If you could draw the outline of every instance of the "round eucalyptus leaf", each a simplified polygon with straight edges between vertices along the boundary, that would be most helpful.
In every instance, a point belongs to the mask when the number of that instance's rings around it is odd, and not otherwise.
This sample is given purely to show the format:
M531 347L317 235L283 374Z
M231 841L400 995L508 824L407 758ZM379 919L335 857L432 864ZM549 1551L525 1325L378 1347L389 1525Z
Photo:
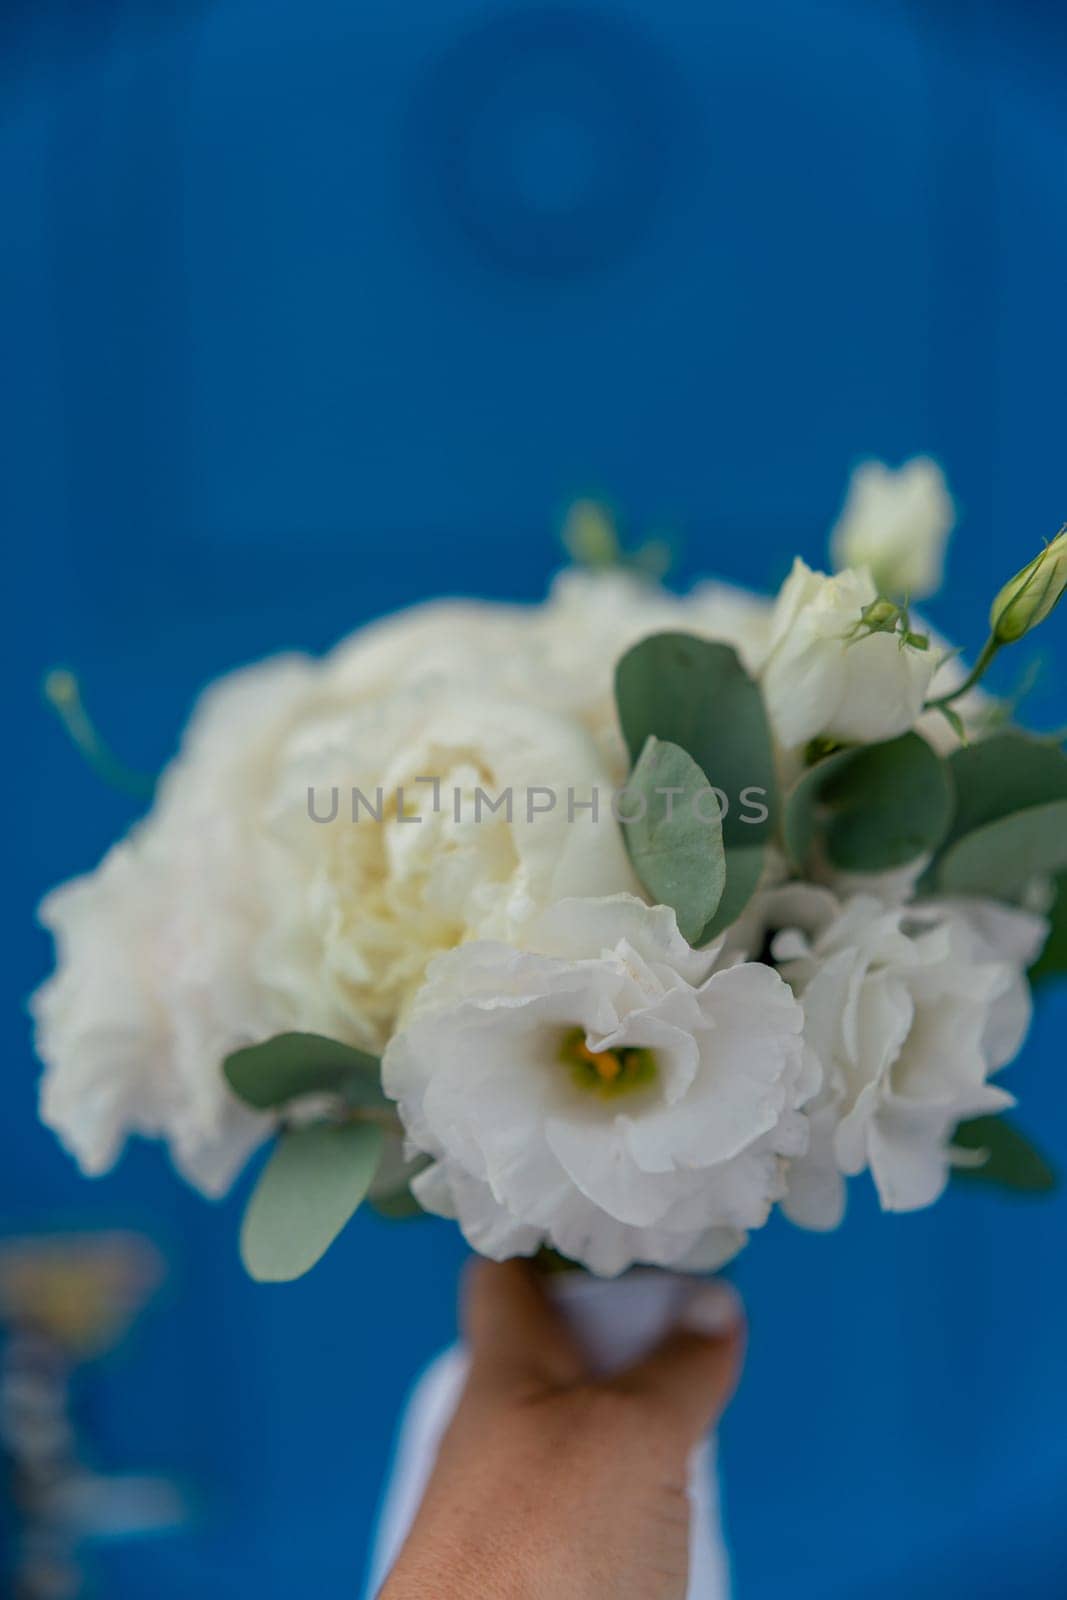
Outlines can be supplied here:
M629 779L619 808L627 819L622 827L630 858L641 882L654 901L673 907L683 936L692 944L698 944L720 905L726 878L726 862L718 806L704 773L685 750L671 743L649 737Z
M1067 754L1056 744L1013 728L955 751L949 760L957 797L956 813L945 847L975 830L1010 814L1067 798Z
M637 762L650 736L675 744L687 753L706 776L707 781L726 795L728 802L722 828L728 850L734 843L746 849L765 841L777 825L778 790L770 728L759 687L747 673L733 647L681 633L664 633L642 640L624 655L616 668L616 697L620 722L633 764ZM766 808L767 816L754 821L757 805ZM759 798L746 804L746 790Z
M389 1221L404 1221L411 1220L427 1215L410 1189L402 1189L383 1195L370 1197L370 1203L376 1213Z
M727 849L725 859L726 865L724 889L717 910L698 941L700 945L706 944L730 927L742 914L758 887L763 873L766 852L761 844L748 849L740 848Z
M909 733L889 742L860 748L823 786L821 797L831 812L826 833L827 854L837 869L858 873L877 873L902 867L937 849L951 825L954 801L953 788L947 765L919 734Z
M1043 952L1031 969L1029 974L1031 982L1037 982L1067 974L1067 871L1058 875L1055 884L1055 897L1049 914L1050 930Z
M1032 1193L1047 1193L1058 1187L1058 1176L1048 1160L1005 1118L998 1116L984 1116L963 1123L956 1130L952 1143L959 1149L983 1154L985 1158L980 1164L959 1166L953 1169L953 1175L960 1179L996 1184L1019 1192Z
M1016 899L1032 878L1040 874L1056 875L1067 868L1067 799L1009 814L970 832L946 851L940 862L936 879L942 892L965 895L982 895L1009 901Z
M791 864L799 871L803 870L809 858L815 838L818 808L823 789L827 782L854 759L856 750L849 748L827 755L802 774L786 797L783 814L783 843Z
M792 790L786 806L783 836L789 858L799 870L805 865L817 836L822 834L828 859L841 871L872 873L894 870L936 850L948 831L953 813L953 789L947 766L918 734L908 733L891 741L834 752L804 774Z
M308 1033L290 1032L233 1052L226 1058L222 1069L233 1092L248 1105L261 1110L274 1108L306 1094L325 1093L339 1095L351 1106L385 1105L389 1103L380 1086L380 1061L376 1056L327 1037Z
M376 1124L354 1123L321 1123L283 1131L256 1184L243 1219L240 1244L242 1259L248 1273L259 1282L295 1281L314 1266L355 1213L370 1187L381 1155L384 1133Z

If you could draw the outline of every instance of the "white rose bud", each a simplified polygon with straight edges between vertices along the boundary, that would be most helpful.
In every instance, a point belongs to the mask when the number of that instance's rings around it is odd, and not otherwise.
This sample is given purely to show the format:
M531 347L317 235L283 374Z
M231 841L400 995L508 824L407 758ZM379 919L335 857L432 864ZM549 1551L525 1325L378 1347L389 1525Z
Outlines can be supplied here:
M955 522L955 508L939 465L927 457L916 457L895 471L879 461L866 461L854 469L843 509L831 536L831 551L835 569L869 567L880 593L920 600L936 591L943 581L946 544Z
M897 606L879 600L873 581L867 571L845 571L832 578L812 571L799 558L777 599L762 676L765 701L777 740L787 751L799 748L818 736L846 743L878 743L910 730L921 715L940 655L924 638L910 632Z
M1009 644L1017 641L1047 618L1059 602L1067 588L1067 525L1042 552L1003 587L993 603L990 615L990 624L993 635L999 644Z

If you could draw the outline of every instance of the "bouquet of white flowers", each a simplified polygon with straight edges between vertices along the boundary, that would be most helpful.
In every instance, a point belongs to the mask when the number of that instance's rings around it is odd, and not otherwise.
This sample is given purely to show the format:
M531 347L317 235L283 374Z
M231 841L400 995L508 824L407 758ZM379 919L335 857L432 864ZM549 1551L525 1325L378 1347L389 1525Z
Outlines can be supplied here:
M229 676L204 695L148 815L90 875L52 892L41 911L58 944L57 970L32 1000L44 1070L40 1113L90 1174L109 1168L130 1132L165 1138L182 1173L210 1195L225 1191L258 1144L274 1141L244 1218L242 1256L257 1279L291 1279L311 1268L364 1200L389 1213L430 1212L456 1219L473 1249L495 1258L550 1250L605 1277L642 1263L706 1272L731 1259L778 1205L799 1225L827 1230L843 1218L847 1179L868 1170L887 1211L931 1205L954 1173L1038 1190L1052 1182L1047 1164L1003 1116L1013 1097L991 1078L1019 1052L1030 1019L1029 971L1067 968L1067 759L1058 736L1033 736L976 686L993 657L1044 619L1067 587L1067 529L998 594L986 644L969 672L908 608L935 585L952 510L936 467L919 461L895 475L872 465L858 474L834 539L836 576L797 563L775 601L709 582L678 598L619 557L610 523L591 505L575 508L568 538L585 565L564 572L539 607L435 602L359 631L322 660L286 655Z

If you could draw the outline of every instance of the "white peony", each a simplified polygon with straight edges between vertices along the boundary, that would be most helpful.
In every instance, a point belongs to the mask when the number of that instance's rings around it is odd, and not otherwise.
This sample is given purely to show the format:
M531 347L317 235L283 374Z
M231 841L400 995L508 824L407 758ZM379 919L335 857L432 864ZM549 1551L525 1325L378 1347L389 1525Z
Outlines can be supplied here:
M489 663L492 689L499 697L576 720L592 735L613 782L621 785L627 772L626 755L618 728L614 699L615 667L624 653L644 638L663 631L689 632L731 644L754 673L765 650L772 608L766 597L720 583L704 582L682 597L655 583L623 571L567 569L558 574L543 605L531 607L452 601L424 604L360 631L337 647L329 663L332 680L363 699L404 689L446 684L480 693L486 688Z
M383 699L398 689L423 684L484 685L487 662L493 662L496 687L521 690L522 672L511 672L512 661L523 656L534 633L541 607L467 600L436 600L422 603L366 625L339 642L321 665L336 698L346 704ZM521 698L535 700L537 687L532 684Z
M37 1049L45 1065L40 1094L40 1114L90 1175L109 1169L130 1132L166 1138L182 1174L209 1194L221 1193L264 1132L266 1120L247 1111L230 1096L219 1066L229 1050L270 1035L282 1024L269 993L256 980L252 956L272 911L264 895L263 844L253 824L271 751L308 692L313 667L301 658L281 658L224 680L205 695L192 719L179 757L164 777L153 813L91 873L52 892L39 912L57 942L57 971L32 997Z
M878 596L868 571L843 571L833 578L813 571L799 557L777 600L761 675L768 712L778 741L789 752L820 736L848 743L877 743L912 729L920 716L941 657L935 648L919 649L906 642L899 633L864 631L863 612Z
M916 457L895 471L879 461L866 461L853 470L844 507L830 539L836 569L868 567L882 594L921 600L938 590L943 582L946 545L955 521L955 508L939 465L927 457Z
M807 1146L806 1122L800 1108L817 1088L818 1074L802 1043L803 1013L783 981L768 966L740 965L713 972L714 951L695 952L681 939L673 913L624 896L561 902L528 930L522 951L500 943L471 943L438 960L382 1063L385 1088L396 1100L412 1146L434 1158L413 1188L426 1209L457 1218L471 1245L497 1259L550 1245L601 1275L615 1275L636 1261L709 1270L734 1255L783 1193L785 1164Z
M796 1220L811 1227L835 1227L844 1210L844 1177L870 1170L884 1209L898 1212L927 1206L938 1198L949 1176L951 1135L960 1120L1011 1106L1013 1098L987 1080L1020 1049L1029 1024L1031 1002L1024 969L1041 947L1048 926L1038 917L987 901L923 902L910 907L888 906L872 896L859 895L842 904L826 890L796 884L770 892L761 906L765 929L779 930L771 945L774 959L804 1006L806 1040L823 1067L822 1090L809 1109L812 1131L809 1154L793 1166L785 1209Z
M612 781L584 727L571 719L475 688L427 683L398 691L366 705L333 709L308 718L280 751L263 809L264 822L284 857L276 885L278 911L260 949L260 974L285 1000L295 1024L379 1051L420 984L432 958L472 938L517 939L529 918L565 895L601 895L638 887L611 806ZM320 820L309 817L309 794Z
M289 657L235 674L215 685L198 706L149 816L90 874L48 896L40 914L57 939L57 970L32 1001L42 1061L41 1113L90 1173L108 1169L130 1132L164 1137L184 1175L210 1193L223 1191L269 1124L232 1100L220 1070L228 1051L287 1029L307 1029L379 1051L433 957L471 937L513 937L523 921L565 894L607 894L637 886L609 803L613 780L581 722L487 689L520 626L505 607L423 609L342 648L324 662ZM378 813L352 821L351 786L356 785ZM336 788L337 814L330 824L311 820L310 787L316 816L328 815ZM440 791L413 781L423 775L438 778ZM585 808L596 790L601 798L597 817ZM491 809L510 788L510 810Z

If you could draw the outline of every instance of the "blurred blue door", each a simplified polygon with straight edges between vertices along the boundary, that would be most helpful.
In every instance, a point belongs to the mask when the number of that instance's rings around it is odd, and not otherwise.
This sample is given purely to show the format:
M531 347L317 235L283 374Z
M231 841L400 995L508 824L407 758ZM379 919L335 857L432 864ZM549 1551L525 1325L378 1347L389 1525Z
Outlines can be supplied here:
M943 461L963 513L938 624L974 640L989 592L1065 519L1067 13L1056 3L605 0L600 6L300 0L9 0L0 17L0 265L4 419L0 495L8 581L8 732L18 737L12 801L6 1070L0 1090L3 1218L12 1227L121 1224L148 1232L168 1255L171 1282L120 1354L82 1375L76 1401L99 1463L183 1478L194 1514L181 1532L98 1551L99 1592L111 1599L355 1594L396 1409L415 1367L450 1333L459 1242L446 1227L359 1221L310 1280L276 1292L243 1281L234 1252L240 1196L215 1208L183 1190L156 1149L134 1149L111 1177L87 1186L34 1121L34 1066L20 1006L50 959L30 915L46 886L92 864L133 815L128 802L94 786L38 703L36 681L57 660L77 665L97 716L130 763L151 768L167 758L192 695L210 675L281 646L318 649L371 615L443 590L537 597L556 561L555 518L573 493L606 493L639 526L681 530L683 580L709 568L741 582L776 583L795 548L818 562L852 461L930 451ZM739 1265L753 1320L752 1368L725 1435L726 1490L741 1599L1061 1596L1067 1563L1064 1200L1029 1210L966 1193L921 1216L883 1220L861 1194L840 1234L819 1239L774 1226ZM1067 1157L1063 995L1049 997L1012 1083L1049 1147Z

